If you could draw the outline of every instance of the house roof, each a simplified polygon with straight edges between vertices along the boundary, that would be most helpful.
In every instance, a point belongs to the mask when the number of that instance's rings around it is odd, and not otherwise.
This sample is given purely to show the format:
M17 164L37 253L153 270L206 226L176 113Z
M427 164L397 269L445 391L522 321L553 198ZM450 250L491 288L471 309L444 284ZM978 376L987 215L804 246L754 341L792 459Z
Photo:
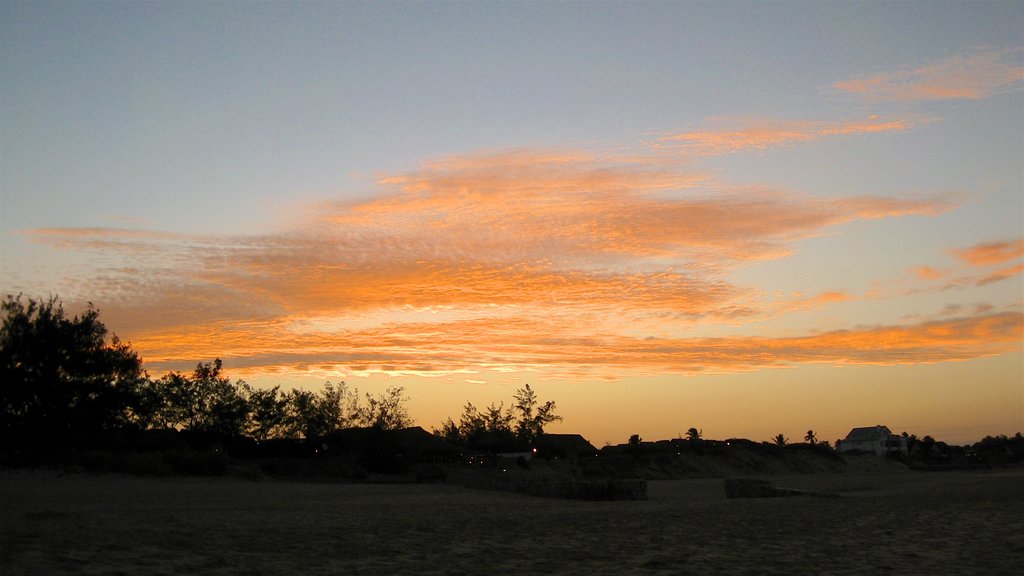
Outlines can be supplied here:
M418 426L393 431L392 433L397 441L403 449L417 451L423 453L450 453L455 451L454 447L445 440L433 434Z
M579 434L543 434L536 438L535 443L538 449L552 451L562 451L580 453L596 453L597 449L592 444Z
M883 425L875 425L877 426L854 428L846 436L845 441L857 442L866 441L875 441L881 439L886 439L893 434L890 429Z
M446 441L417 426L404 429L381 431L370 428L350 428L333 431L328 437L327 442L347 450L368 450L383 439L404 451L423 453L445 453L454 452L454 448Z

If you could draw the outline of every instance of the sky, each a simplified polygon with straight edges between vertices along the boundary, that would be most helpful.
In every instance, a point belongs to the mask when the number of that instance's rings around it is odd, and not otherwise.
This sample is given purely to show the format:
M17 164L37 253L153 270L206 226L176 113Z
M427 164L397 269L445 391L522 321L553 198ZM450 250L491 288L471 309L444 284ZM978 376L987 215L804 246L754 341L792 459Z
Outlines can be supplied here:
M0 2L0 292L60 298L71 312L94 303L107 326L140 353L151 376L222 358L229 376L263 387L317 389L330 380L371 393L402 385L415 423L429 429L460 413L464 404L510 403L514 390L528 383L565 418L548 431L581 433L596 445L623 443L634 432L649 440L675 438L695 426L708 438L799 439L811 428L821 440L842 438L851 427L878 425L959 444L1024 430L1024 8L1021 2L306 2L302 3Z

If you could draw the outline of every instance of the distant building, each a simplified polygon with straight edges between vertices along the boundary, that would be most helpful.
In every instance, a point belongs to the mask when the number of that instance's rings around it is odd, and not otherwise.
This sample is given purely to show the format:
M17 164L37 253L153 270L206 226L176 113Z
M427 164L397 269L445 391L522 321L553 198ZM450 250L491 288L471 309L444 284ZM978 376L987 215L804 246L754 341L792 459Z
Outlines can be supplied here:
M566 458L589 457L597 455L598 451L593 445L579 434L542 434L533 441L537 458Z
M907 439L902 436L893 434L888 427L881 425L870 427L853 428L844 439L838 442L836 448L840 452L846 452L857 451L874 453L879 456L895 453L907 454Z

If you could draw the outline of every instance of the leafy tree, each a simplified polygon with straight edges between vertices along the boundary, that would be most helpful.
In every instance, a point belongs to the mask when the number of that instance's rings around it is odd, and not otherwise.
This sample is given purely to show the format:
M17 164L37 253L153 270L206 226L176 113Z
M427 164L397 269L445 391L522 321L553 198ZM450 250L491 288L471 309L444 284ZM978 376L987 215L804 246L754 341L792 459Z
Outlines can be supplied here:
M465 406L458 425L456 427L456 435L458 439L458 443L470 447L475 447L480 439L487 431L487 421L472 403L467 402Z
M523 388L517 390L514 396L515 400L513 407L518 413L518 420L515 427L516 434L522 442L529 444L542 434L546 425L557 421L561 421L562 417L554 413L556 406L555 401L550 401L540 404L536 394L527 383Z
M816 436L813 430L808 430L804 438L806 442L810 443L812 445L816 444L817 440Z
M638 434L634 434L629 437L628 444L632 453L635 457L639 457L641 451L642 441L642 437Z
M250 387L243 381L232 382L222 374L222 362L219 358L211 363L199 363L190 377L178 372L169 373L154 383L156 395L163 400L156 406L154 422L166 427L213 434L224 437L239 436L245 432L249 414L249 401Z
M138 404L138 393L145 376L140 359L127 343L122 343L114 334L108 342L108 330L99 319L99 312L90 305L84 313L69 319L59 299L54 296L46 300L19 297L7 296L0 306L4 321L0 330L0 432L7 441L19 440L19 445L53 446L55 441L85 444L97 441L101 437L131 427Z
M409 399L404 394L404 387L387 388L383 393L376 396L366 394L366 407L362 411L359 417L361 423L365 426L381 430L394 430L406 428L412 425L412 421L404 404Z
M994 464L1001 465L1024 462L1024 436L1019 432L1012 437L1002 434L994 436L986 436L980 441L974 444L972 448L976 456Z
M434 435L442 438L453 445L464 445L462 437L458 426L449 416L439 429L433 429Z
M781 433L776 436L772 440L775 445L779 447L783 447L787 445L788 439Z
M467 402L458 423L449 418L434 433L454 444L464 446L470 449L505 450L527 449L543 431L546 425L558 421L562 421L562 417L555 414L556 402L550 401L541 404L532 388L528 384L515 392L513 407L505 409L504 403L491 404L481 412L472 403Z
M251 390L249 397L249 409L246 427L247 434L253 438L261 441L270 438L283 437L287 431L288 405L287 397L280 392L280 385L270 389Z
M489 405L481 415L487 432L505 439L511 439L514 435L514 416L511 409L505 409L503 402L496 405L493 403Z
M358 422L362 413L358 400L358 394L354 391L349 391L344 382L334 385L327 381L323 390L318 393L302 390L294 389L285 396L286 404L286 415L284 427L287 436L310 438L319 438L339 429L345 428Z
M319 408L319 403L316 393L305 390L293 389L286 394L286 417L285 421L286 431L286 436L291 437L313 438L323 436L335 428L329 423L329 418L324 416Z
M697 428L692 427L687 430L686 437L688 441L695 442L702 440L702 430L698 430Z
M931 436L927 435L920 440L921 449L924 456L931 456L932 453L936 446L936 441Z
M505 409L503 403L496 405L492 403L481 412L472 403L466 402L458 425L450 418L443 424L441 430L434 432L452 443L474 449L485 443L489 445L502 446L509 446L515 442L515 436L513 426L514 416L510 409Z

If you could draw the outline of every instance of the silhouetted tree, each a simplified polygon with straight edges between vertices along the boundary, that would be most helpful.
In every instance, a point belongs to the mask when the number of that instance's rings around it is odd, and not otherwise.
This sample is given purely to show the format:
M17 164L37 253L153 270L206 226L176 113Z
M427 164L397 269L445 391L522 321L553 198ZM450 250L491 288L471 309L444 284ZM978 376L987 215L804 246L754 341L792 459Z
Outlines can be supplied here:
M806 442L810 443L812 445L816 444L817 440L816 436L813 430L808 430L804 438Z
M483 417L471 402L467 402L460 417L460 421L456 425L450 417L442 428L442 435L454 444L472 448L486 430L486 423Z
M328 381L319 393L304 390L294 389L285 395L287 415L285 425L286 435L291 437L318 438L340 429L359 423L363 412L359 405L358 394L354 391L349 391L343 381L334 386Z
M520 441L528 445L542 434L546 425L557 421L561 421L562 417L554 413L556 406L555 401L548 401L541 405L535 393L527 383L523 388L517 390L514 396L515 400L514 408L518 413L518 420L516 424L515 431Z
M450 444L454 446L463 446L463 439L460 433L459 426L449 417L443 422L440 429L434 428L433 431L434 435L442 438Z
M131 426L138 408L139 387L145 378L141 360L131 347L114 336L107 342L108 330L99 319L99 312L91 306L81 315L68 318L59 299L55 296L45 301L19 297L8 296L0 306L4 320L0 332L0 435L7 441L18 439L20 445L52 446L66 443L87 444Z
M248 435L257 440L281 437L287 433L288 406L287 397L279 391L280 385L270 389L264 389L252 390L249 395L249 408L246 429Z
M489 447L511 448L515 441L515 434L513 428L514 415L510 409L505 409L503 403L497 405L493 403L480 412L471 402L467 402L464 408L458 424L449 419L444 423L440 431L435 430L435 434L443 437L453 444L465 447L472 450L479 449L485 444Z
M906 451L911 454L913 454L918 446L922 442L918 439L918 435L913 434L907 435L905 429L901 436L906 439Z
M383 393L375 396L366 393L366 407L361 410L359 417L361 423L365 426L381 430L395 430L409 427L413 424L404 404L408 399L404 394L404 387L387 388Z
M927 435L920 440L921 450L925 456L930 456L935 448L936 442L931 436Z
M312 438L321 437L332 431L335 427L330 418L321 408L317 394L311 391L294 389L285 394L286 404L286 436L291 437Z
M995 465L1006 465L1012 463L1024 463L1024 436L1019 432L1012 437L1002 434L994 436L986 436L980 441L974 444L972 448L977 457Z
M503 402L496 405L492 402L481 414L486 431L503 439L511 439L514 434L513 424L514 420L514 416L511 409L505 409Z
M783 447L787 445L788 439L784 435L780 433L772 439L774 444L779 447Z
M642 437L638 434L634 434L629 437L628 444L632 453L634 457L639 457L641 451L642 441Z
M222 376L222 362L219 358L211 363L199 363L191 375L174 372L169 373L153 383L156 394L162 400L156 408L153 421L165 427L213 434L224 437L241 436L245 432L249 411L249 386L243 381L231 382L229 378Z
M702 439L702 430L698 430L696 427L692 427L687 430L686 436L687 440L692 442L696 442Z
M513 408L505 409L504 403L496 404L492 403L482 412L468 401L457 424L449 417L442 425L440 429L435 429L434 434L471 450L501 451L522 450L529 448L536 438L544 433L544 426L563 419L555 413L555 402L549 401L541 404L532 388L528 384L515 392Z

